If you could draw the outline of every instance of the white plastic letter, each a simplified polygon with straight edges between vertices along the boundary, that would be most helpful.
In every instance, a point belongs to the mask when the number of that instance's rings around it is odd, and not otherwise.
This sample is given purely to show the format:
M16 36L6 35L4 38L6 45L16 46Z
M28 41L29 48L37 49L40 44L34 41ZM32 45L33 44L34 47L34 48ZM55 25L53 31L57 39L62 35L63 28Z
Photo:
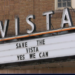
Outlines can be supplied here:
M31 33L34 32L35 28L35 26L30 20L32 17L34 20L34 15L29 15L26 19L26 21L30 26L31 24L32 30L27 30L27 33Z
M19 18L17 16L15 19L15 34L16 36L19 35Z
M68 8L64 9L62 17L62 21L61 25L62 29L65 25L66 24L70 25L68 26L73 26L73 25L70 13Z
M50 30L51 28L51 15L55 13L52 11L50 11L48 12L43 13L43 15L46 15L46 20L47 30Z
M2 38L4 38L6 36L9 23L9 20L5 20L4 28L3 25L2 21L0 21L0 29Z

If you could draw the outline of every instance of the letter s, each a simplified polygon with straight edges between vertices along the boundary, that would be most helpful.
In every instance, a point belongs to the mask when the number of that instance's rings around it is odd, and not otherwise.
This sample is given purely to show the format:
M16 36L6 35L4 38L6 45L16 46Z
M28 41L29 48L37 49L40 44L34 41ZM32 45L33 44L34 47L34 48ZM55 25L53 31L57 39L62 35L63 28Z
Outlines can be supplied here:
M35 19L33 18L36 16L32 15L29 15L26 19L26 21L30 26L31 24L32 30L27 30L27 33L31 33L34 32L35 28L35 24L30 21L31 18Z

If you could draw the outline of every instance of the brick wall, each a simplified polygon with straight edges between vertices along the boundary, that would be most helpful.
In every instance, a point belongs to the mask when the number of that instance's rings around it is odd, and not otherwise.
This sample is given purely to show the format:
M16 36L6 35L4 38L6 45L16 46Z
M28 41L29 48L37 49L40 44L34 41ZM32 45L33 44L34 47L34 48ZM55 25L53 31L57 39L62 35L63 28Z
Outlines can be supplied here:
M75 72L74 68L75 69L74 67L68 67L62 68L64 67L60 67L58 68L47 68L39 69L35 69L23 70L25 69L21 70L23 69L17 70L13 69L11 70L7 69L3 70L0 70L0 74L62 74L69 73L74 74Z

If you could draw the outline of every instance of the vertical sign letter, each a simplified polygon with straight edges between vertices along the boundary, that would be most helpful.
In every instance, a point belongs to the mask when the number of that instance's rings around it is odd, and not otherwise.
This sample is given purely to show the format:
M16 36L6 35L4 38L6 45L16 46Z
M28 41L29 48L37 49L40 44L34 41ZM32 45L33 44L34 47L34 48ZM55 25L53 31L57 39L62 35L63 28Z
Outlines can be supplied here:
M73 25L70 13L68 8L64 9L62 17L62 21L61 25L62 29L65 25L66 24L70 25L68 26L73 26Z
M9 20L5 20L4 28L3 25L2 21L0 21L0 29L2 38L4 38L6 36L9 23Z
M31 33L34 32L35 28L35 26L30 20L32 17L34 20L34 15L29 15L26 19L26 21L30 26L31 24L32 30L27 30L27 33Z
M17 16L15 19L15 34L16 36L19 35L19 18Z
M47 16L46 17L46 18L47 30L50 30L51 28L51 15L55 13L52 11L48 11L50 12L46 12L42 14Z

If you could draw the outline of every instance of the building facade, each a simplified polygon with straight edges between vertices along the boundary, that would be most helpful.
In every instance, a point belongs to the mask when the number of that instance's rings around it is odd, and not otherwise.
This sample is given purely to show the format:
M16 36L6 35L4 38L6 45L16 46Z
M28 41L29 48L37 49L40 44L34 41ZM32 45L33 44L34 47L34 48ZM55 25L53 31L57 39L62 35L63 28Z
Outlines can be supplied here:
M69 9L71 16L73 24L73 28L75 24L75 4L74 6L75 0L0 0L0 21L2 21L4 27L5 23L5 20L9 20L9 24L8 26L6 38L15 36L15 18L18 17L19 19L19 35L24 35L28 34L27 31L27 30L31 30L32 29L30 25L26 22L26 19L28 15L34 15L35 17L35 19L31 19L32 22L36 25L36 29L34 33L37 33L47 31L46 16L43 16L43 13L54 10L54 14L51 17L51 27L50 31L52 30L56 30L61 28L62 15L63 13L64 8L69 8ZM17 63L1 64L0 65L0 73L75 73L74 68L75 70L75 65L74 61L75 62L74 58L75 56L68 56L70 57L57 58L41 60L33 61L23 62ZM1 44L10 43L17 41L33 39L39 37L43 37L41 34L40 36L24 38L20 38L15 40L11 40L3 41L0 42ZM62 35L73 32L75 31L74 29L72 30L67 30L63 32L57 33L53 33L49 36L57 36L59 34L64 34ZM69 26L67 23L64 28L68 28ZM0 38L2 39L1 32L0 34ZM43 35L46 36L48 35Z

